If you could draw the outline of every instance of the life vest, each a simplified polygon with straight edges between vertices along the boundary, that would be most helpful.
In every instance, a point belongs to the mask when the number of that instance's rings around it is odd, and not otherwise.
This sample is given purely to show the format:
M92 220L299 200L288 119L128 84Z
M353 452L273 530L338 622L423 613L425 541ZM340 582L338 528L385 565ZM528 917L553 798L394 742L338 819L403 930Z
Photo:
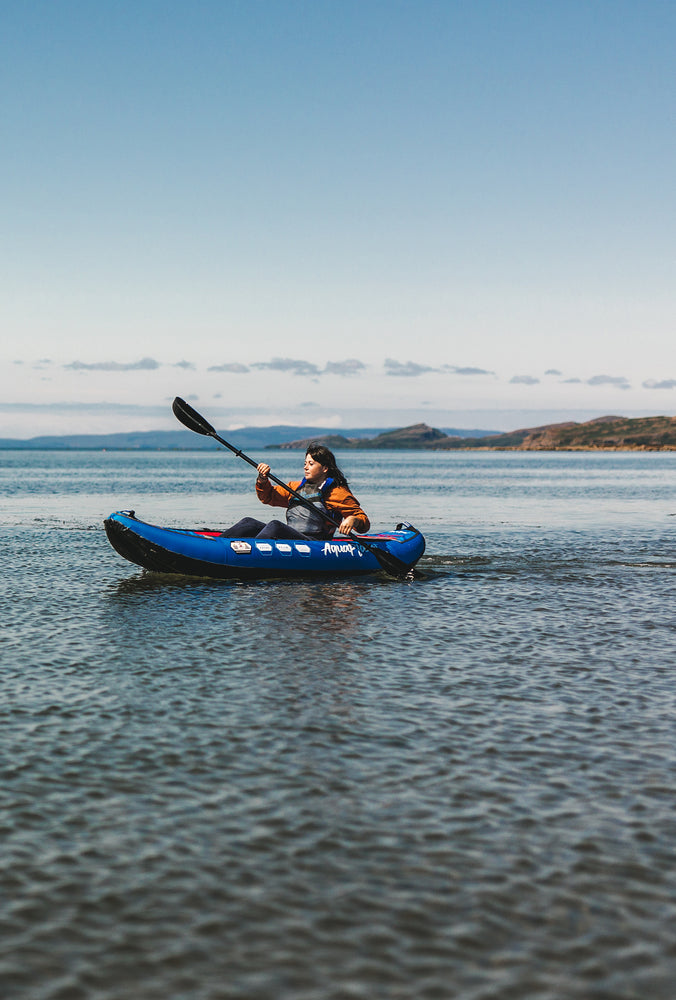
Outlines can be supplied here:
M335 525L329 522L323 517L321 512L331 515L324 501L325 496L329 494L335 484L333 478L327 478L320 487L307 484L305 477L295 490L313 504L316 509L310 509L292 495L289 501L286 517L287 524L307 537L313 539L328 539L334 536Z

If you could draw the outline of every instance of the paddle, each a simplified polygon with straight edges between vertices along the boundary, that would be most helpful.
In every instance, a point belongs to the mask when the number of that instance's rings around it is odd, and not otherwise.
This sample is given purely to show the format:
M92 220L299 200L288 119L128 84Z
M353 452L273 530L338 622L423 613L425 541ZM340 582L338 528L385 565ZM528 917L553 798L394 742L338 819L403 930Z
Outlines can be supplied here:
M189 429L199 434L212 437L257 470L258 463L236 448L219 435L209 422L182 398L176 397L171 405L176 418ZM355 543L371 553L386 572L398 578L406 576L411 567L388 552L368 542L351 530L347 536ZM314 510L318 509L312 502L270 473L268 478L293 496L306 507ZM339 520L329 517L322 511L322 516L337 527L341 526Z

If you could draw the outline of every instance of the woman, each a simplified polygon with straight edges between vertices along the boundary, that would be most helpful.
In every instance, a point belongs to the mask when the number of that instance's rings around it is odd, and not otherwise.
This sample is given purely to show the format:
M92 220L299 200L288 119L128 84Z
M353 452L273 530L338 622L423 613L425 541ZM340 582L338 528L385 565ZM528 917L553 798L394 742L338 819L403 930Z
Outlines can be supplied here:
M326 513L335 521L340 521L339 532L346 535L352 530L364 533L370 529L370 521L350 491L346 478L337 466L333 453L323 445L313 444L307 448L304 466L304 478L300 481L290 481L289 487L311 501L315 509L308 508L284 488L269 482L270 466L262 462L257 467L256 493L262 503L287 509L286 524L277 520L266 523L253 518L244 518L222 533L227 537L289 538L322 540L331 538L336 530L335 523L326 520L322 513Z

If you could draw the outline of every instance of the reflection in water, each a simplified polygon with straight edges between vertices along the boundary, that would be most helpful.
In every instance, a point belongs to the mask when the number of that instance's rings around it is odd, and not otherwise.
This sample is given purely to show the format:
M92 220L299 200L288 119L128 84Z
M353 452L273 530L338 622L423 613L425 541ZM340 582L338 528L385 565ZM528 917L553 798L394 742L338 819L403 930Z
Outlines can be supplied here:
M118 581L104 591L104 597L119 611L119 605L132 610L136 622L146 616L153 619L168 603L181 605L180 595L189 596L191 609L196 596L203 601L202 612L207 615L217 608L220 615L231 615L234 607L240 611L244 602L243 594L248 595L247 603L255 616L272 628L283 621L285 627L294 626L324 635L339 634L348 636L358 629L362 606L374 588L391 585L404 588L406 582L375 577L369 579L293 580L223 581L142 571Z

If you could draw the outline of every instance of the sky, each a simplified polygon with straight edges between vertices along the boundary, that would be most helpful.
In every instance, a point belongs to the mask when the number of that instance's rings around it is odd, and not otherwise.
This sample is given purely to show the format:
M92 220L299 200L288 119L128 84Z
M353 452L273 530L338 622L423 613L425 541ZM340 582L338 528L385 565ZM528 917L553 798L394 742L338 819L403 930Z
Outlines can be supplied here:
M0 169L0 437L174 428L169 401L181 394L221 429L282 423L340 428L403 426L423 420L435 426L507 430L561 420L676 412L676 4L669 0L203 0L4 0L0 10L0 124L4 138Z

